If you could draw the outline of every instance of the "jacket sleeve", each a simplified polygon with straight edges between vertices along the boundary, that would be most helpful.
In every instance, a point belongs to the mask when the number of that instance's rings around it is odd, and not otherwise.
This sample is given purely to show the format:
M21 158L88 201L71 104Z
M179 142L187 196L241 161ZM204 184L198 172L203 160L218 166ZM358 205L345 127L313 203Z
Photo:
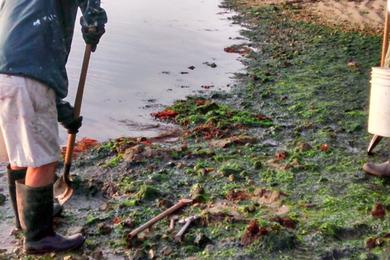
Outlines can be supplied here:
M78 2L78 6L79 6L81 10L83 15L83 19L81 19L81 25L84 27L99 27L104 26L107 22L107 16L105 11L101 6L101 1L99 0L77 0Z

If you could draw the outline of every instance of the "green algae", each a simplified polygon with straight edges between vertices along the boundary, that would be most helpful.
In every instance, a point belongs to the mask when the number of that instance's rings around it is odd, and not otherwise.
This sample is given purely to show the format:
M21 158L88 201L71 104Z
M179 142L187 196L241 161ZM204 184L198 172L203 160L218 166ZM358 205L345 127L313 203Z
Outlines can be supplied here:
M262 127L269 127L273 125L272 120L268 118L259 118L256 114L241 110L237 110L226 104L218 104L215 102L201 98L191 97L186 100L177 101L174 105L168 108L178 113L175 119L179 124L186 126L194 126L202 124L212 123L216 125L217 128L225 128L235 126Z
M157 198L161 196L162 194L162 192L158 189L157 188L150 185L146 185L146 184L140 187L139 191L135 194L135 198L136 198L139 200L152 200Z

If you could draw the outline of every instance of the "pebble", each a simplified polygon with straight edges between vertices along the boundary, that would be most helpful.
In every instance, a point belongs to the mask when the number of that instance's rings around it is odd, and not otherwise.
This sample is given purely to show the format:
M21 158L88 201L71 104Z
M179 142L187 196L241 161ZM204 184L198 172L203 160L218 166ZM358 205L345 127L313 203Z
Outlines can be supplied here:
M155 251L152 249L151 248L148 252L148 258L151 259L155 259L156 257Z
M171 247L166 246L161 250L161 254L164 256L170 256L168 255L172 254L173 251Z
M92 258L98 260L104 259L104 256L102 251L101 250L97 250L92 253Z
M206 245L206 244L210 242L210 240L207 236L202 233L198 233L195 238L194 243L195 245L196 243L196 245L201 247Z
M170 161L166 164L166 167L175 167L176 165L174 162Z
M108 208L108 204L107 203L103 203L99 208L100 211L106 211Z
M6 201L6 196L0 193L0 206L4 205L5 201Z
M84 230L83 226L76 226L69 228L68 233L69 234L83 233L84 231Z
M105 223L99 223L97 227L100 234L105 235L107 235L111 233L112 231L112 227Z

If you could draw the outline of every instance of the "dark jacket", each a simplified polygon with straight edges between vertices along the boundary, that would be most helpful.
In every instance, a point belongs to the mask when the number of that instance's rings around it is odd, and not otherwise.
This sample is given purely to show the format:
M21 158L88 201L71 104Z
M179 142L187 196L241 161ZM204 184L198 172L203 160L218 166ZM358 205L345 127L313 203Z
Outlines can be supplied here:
M67 95L68 89L68 80L65 66L67 61L71 46L78 6L81 9L84 19L88 26L95 26L104 25L107 21L106 13L100 6L100 0L3 0L0 10L0 73L23 76L32 78L45 84L54 90L58 99L62 99Z

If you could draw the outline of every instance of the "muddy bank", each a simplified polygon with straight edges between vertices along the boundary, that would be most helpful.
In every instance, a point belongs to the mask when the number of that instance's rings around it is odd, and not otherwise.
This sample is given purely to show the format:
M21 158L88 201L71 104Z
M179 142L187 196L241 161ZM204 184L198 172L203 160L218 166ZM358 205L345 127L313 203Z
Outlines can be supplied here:
M196 96L176 102L159 113L154 114L157 120L177 124L181 130L168 135L170 139L123 138L100 144L78 157L73 170L78 192L57 225L62 230L77 226L87 235L87 242L81 251L64 254L71 259L154 259L181 259L189 257L197 259L385 259L390 255L389 181L367 177L361 170L361 165L368 160L383 161L389 156L386 143L381 144L373 158L368 158L364 152L369 139L366 131L369 69L379 62L380 38L292 20L280 15L284 10L277 6L254 8L242 7L234 1L225 1L225 8L234 8L240 14L231 21L244 25L242 36L250 40L250 44L233 46L224 51L240 53L247 68L246 73L237 74L233 90L229 92L215 92L206 96ZM194 198L194 204L176 213L179 219L198 216L180 242L173 238L182 226L178 222L173 230L169 229L170 219L163 220L131 241L127 238L130 231L172 205L182 198ZM5 252L1 256L5 258L16 256ZM64 255L53 255L46 258L59 258Z
M331 27L336 27L341 28L344 30L382 35L385 20L386 0L380 0L314 0L316 1L308 0L239 0L240 4L244 4L250 7L259 7L274 4L281 6L287 6L289 10L288 10L283 14L297 20L301 20Z

